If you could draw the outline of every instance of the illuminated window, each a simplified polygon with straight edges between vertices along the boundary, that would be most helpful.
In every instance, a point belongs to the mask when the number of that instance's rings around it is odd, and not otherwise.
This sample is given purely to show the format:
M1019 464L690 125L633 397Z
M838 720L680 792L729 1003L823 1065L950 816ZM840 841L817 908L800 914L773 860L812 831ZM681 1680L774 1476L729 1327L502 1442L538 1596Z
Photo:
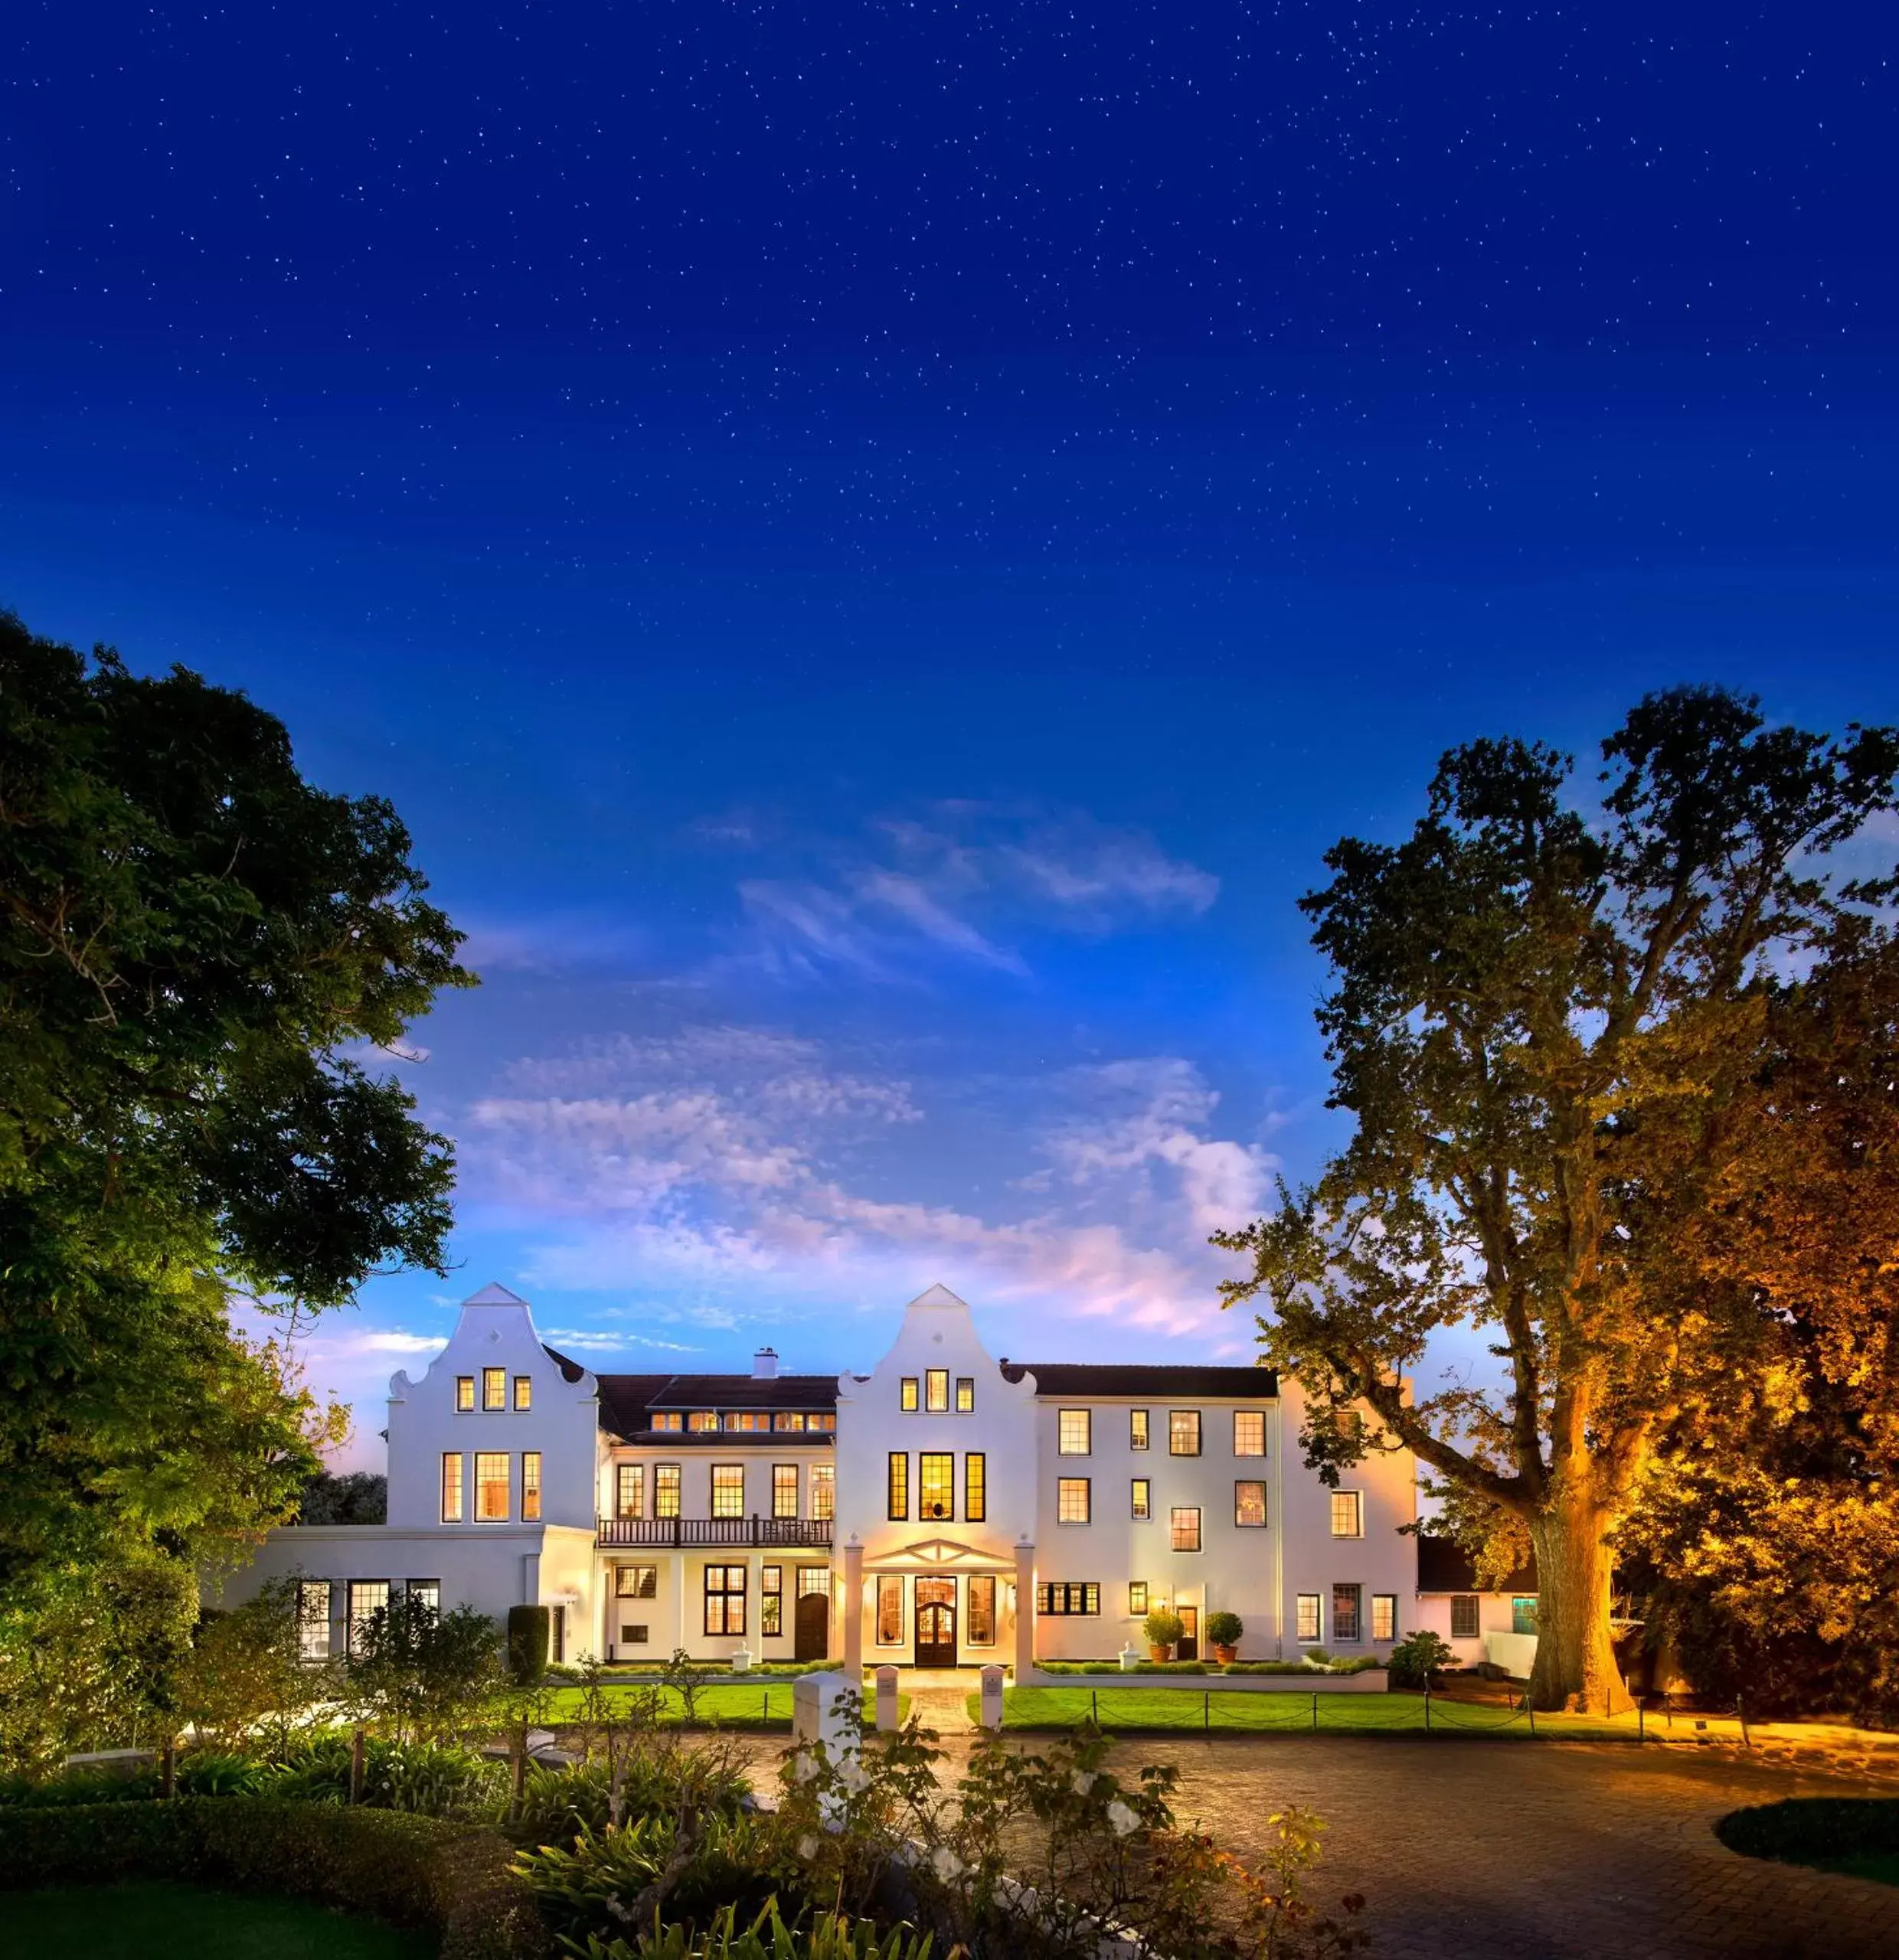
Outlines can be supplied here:
M727 1414L724 1419L723 1427L727 1432L766 1432L772 1429L772 1419L769 1413L760 1411L742 1411Z
M683 1432L683 1416L680 1411L660 1411L651 1413L650 1427L655 1432L675 1433Z
M879 1575L877 1583L876 1642L884 1645L900 1645L902 1639L904 1618L903 1581L900 1575Z
M1128 1609L1130 1615L1136 1617L1145 1616L1149 1609L1149 1587L1146 1582L1129 1582L1128 1590Z
M406 1583L405 1590L409 1596L417 1600L433 1615L439 1616L440 1603L440 1586L439 1580L432 1579L411 1579Z
M903 1412L912 1413L919 1409L920 1380L916 1377L903 1377L900 1382L900 1408Z
M907 1520L908 1517L907 1456L904 1452L889 1452L887 1459L887 1517L892 1520Z
M779 1411L773 1416L773 1426L775 1431L780 1432L802 1432L806 1426L804 1413L796 1411Z
M1335 1643L1356 1643L1363 1638L1361 1618L1362 1587L1357 1584L1338 1583L1332 1586L1332 1639Z
M974 1410L974 1378L958 1377L956 1383L956 1409L958 1413L971 1413Z
M621 1463L616 1467L616 1514L619 1518L633 1520L642 1518L645 1514L645 1465L637 1463Z
M744 1475L742 1464L714 1465L711 1470L711 1515L714 1518L739 1518L744 1515Z
M835 1517L835 1468L832 1464L822 1464L812 1466L810 1475L811 1517L815 1520L829 1522Z
M1247 1527L1263 1527L1267 1523L1267 1487L1264 1481L1243 1480L1234 1483L1234 1521L1236 1526Z
M1098 1615L1100 1612L1100 1587L1097 1583L1055 1583L1041 1584L1037 1587L1037 1612L1048 1617Z
M947 1521L954 1516L954 1455L946 1452L924 1452L919 1456L919 1518L927 1521Z
M1330 1494L1330 1534L1335 1537L1357 1538L1363 1536L1362 1499L1361 1492L1340 1491Z
M475 1378L471 1375L458 1377L456 1383L456 1408L458 1413L472 1412L475 1408Z
M966 1583L967 1615L966 1642L972 1646L994 1645L996 1637L995 1602L996 1580L993 1575L970 1575Z
M830 1589L830 1577L829 1567L799 1567L797 1576L798 1596L802 1598L815 1594L829 1594Z
M516 1375L513 1382L513 1407L518 1413L531 1410L532 1397L532 1379L528 1375Z
M1201 1452L1200 1411L1195 1410L1178 1410L1169 1412L1169 1452L1175 1456L1198 1456Z
M615 1567L615 1596L624 1599L655 1599L657 1596L658 1566L652 1564L625 1564Z
M1317 1642L1321 1638L1321 1596L1316 1594L1302 1593L1297 1596L1296 1603L1296 1639L1303 1642Z
M1058 1414L1058 1453L1064 1455L1085 1455L1090 1453L1091 1435L1091 1413L1087 1409L1063 1409Z
M1396 1638L1397 1596L1374 1594L1371 1597L1371 1638L1375 1642L1391 1642Z
M1131 1449L1145 1451L1149 1448L1149 1411L1145 1408L1130 1410L1130 1428L1129 1444Z
M1170 1511L1170 1547L1176 1552L1199 1552L1201 1549L1201 1511L1198 1507L1175 1507Z
M799 1516L799 1466L795 1464L774 1464L772 1473L773 1504L772 1516L776 1519L795 1519Z
M443 1522L461 1522L463 1517L463 1459L460 1453L445 1453L441 1459L441 1513Z
M1459 1595L1452 1596L1450 1602L1450 1631L1452 1639L1472 1640L1479 1638L1479 1600L1476 1595Z
M502 1521L509 1517L510 1459L506 1452L479 1452L476 1455L476 1515L477 1521Z
M984 1522L986 1517L986 1459L984 1452L971 1452L966 1455L964 1478L964 1517L966 1522Z
M482 1370L482 1406L485 1411L501 1411L505 1408L507 1376L505 1369L490 1367Z
M523 1521L538 1521L541 1514L541 1454L538 1452L523 1452L521 1461L521 1517Z
M1131 1480L1131 1517L1136 1520L1148 1520L1152 1517L1150 1485L1150 1479L1142 1478Z
M1057 1485L1057 1522L1087 1524L1090 1519L1090 1480L1084 1478L1059 1478Z
M744 1564L707 1566L704 1578L704 1632L708 1635L743 1635L746 1630L746 1599L747 1569Z
M319 1661L329 1658L331 1645L331 1587L328 1581L300 1581L297 1589L297 1612L299 1655L304 1661Z
M835 1431L836 1419L835 1412L808 1413L806 1417L806 1427L809 1430L829 1432Z
M760 1632L762 1636L777 1636L782 1635L782 1568L774 1564L761 1566L760 1578L761 1606Z
M350 1581L348 1586L348 1612L345 1633L350 1651L355 1651L363 1642L374 1614L387 1612L391 1589L388 1581Z
M1512 1602L1512 1632L1521 1635L1535 1635L1537 1632L1537 1598L1534 1596L1514 1597Z
M925 1371L925 1409L929 1413L947 1413L949 1407L949 1374L946 1370L933 1369Z
M718 1432L721 1426L719 1412L713 1410L695 1410L688 1413L686 1431L689 1433L705 1434Z
M659 1463L654 1466L654 1517L674 1520L681 1515L681 1471L678 1464Z
M1266 1454L1265 1413L1260 1410L1240 1410L1234 1412L1234 1452L1236 1456L1263 1456Z

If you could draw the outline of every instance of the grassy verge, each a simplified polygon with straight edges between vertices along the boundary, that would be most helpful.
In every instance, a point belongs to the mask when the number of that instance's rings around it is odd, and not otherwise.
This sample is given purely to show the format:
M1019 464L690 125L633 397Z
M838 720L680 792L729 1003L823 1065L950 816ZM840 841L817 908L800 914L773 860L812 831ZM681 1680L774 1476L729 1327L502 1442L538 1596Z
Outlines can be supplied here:
M783 1679L751 1684L717 1684L699 1689L695 1698L695 1722L698 1726L789 1730L793 1720L795 1684ZM662 1723L679 1723L684 1720L683 1702L677 1690L649 1684L614 1684L606 1690L615 1699L646 1698L656 1693L660 1699L659 1718ZM547 1718L553 1726L579 1719L582 1707L582 1691L577 1688L560 1687L551 1691ZM909 1696L899 1694L899 1720L907 1719ZM871 1684L866 1682L866 1705L873 1699Z
M5 1901L9 1949L23 1955L137 1955L140 1960L427 1960L438 1949L433 1937L350 1918L302 1900L227 1894L190 1885L152 1881L11 1894Z
M1528 1717L1500 1709L1431 1698L1428 1720L1422 1694L1223 1691L1103 1687L1097 1688L1011 1688L1005 1693L1004 1726L1011 1730L1062 1729L1093 1717L1104 1730L1118 1732L1310 1734L1430 1733L1529 1740L1531 1728ZM1535 1737L1576 1740L1632 1739L1637 1732L1634 1716L1614 1718L1538 1713L1535 1719ZM972 1720L977 1717L977 1697L969 1698Z

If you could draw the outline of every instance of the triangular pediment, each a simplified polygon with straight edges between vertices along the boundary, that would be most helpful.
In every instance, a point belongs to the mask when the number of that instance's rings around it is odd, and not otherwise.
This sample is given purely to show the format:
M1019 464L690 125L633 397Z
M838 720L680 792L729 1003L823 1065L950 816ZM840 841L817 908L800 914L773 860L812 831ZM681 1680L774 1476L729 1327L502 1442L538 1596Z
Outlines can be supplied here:
M917 1569L950 1570L1013 1571L1015 1560L1011 1554L985 1549L953 1539L938 1537L894 1547L866 1560L866 1570Z
M469 1297L462 1303L468 1306L504 1305L523 1306L528 1304L518 1296L497 1282L491 1282Z
M909 1303L909 1308L947 1308L966 1310L966 1303L940 1282L933 1284Z

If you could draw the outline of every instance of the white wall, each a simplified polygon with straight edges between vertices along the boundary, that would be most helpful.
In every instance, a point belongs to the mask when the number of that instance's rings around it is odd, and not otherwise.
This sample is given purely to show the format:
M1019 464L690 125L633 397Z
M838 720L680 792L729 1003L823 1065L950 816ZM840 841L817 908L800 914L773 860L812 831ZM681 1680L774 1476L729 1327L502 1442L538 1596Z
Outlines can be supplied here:
M1490 1592L1477 1593L1479 1632L1476 1638L1453 1639L1451 1634L1451 1594L1436 1592L1417 1594L1405 1628L1437 1632L1452 1648L1458 1665L1473 1668L1491 1658L1488 1647L1492 1636L1513 1637L1513 1597L1517 1596ZM1535 1636L1524 1636L1530 1640L1533 1655Z

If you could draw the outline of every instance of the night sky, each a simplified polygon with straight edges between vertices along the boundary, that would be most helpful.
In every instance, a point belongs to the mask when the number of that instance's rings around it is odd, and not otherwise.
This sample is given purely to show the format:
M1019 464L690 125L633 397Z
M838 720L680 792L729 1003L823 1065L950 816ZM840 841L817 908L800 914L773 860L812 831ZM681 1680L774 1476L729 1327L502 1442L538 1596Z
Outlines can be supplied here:
M494 1277L533 1298L548 1333L603 1367L731 1367L770 1340L793 1368L868 1364L903 1300L939 1279L971 1299L998 1351L1033 1358L1241 1354L1250 1331L1216 1312L1208 1229L1247 1216L1339 1137L1310 1010L1322 979L1293 906L1341 833L1398 834L1444 746L1511 731L1587 750L1645 688L1685 679L1736 683L1806 722L1899 717L1895 38L1884 10L1805 6L908 5L128 6L15 0L0 80L0 598L39 630L240 685L286 720L315 780L394 797L486 984L432 1016L400 1069L462 1157L456 1272L379 1280L309 1345L312 1380L364 1399L361 1460L373 1455L381 1378L448 1330L453 1301Z

